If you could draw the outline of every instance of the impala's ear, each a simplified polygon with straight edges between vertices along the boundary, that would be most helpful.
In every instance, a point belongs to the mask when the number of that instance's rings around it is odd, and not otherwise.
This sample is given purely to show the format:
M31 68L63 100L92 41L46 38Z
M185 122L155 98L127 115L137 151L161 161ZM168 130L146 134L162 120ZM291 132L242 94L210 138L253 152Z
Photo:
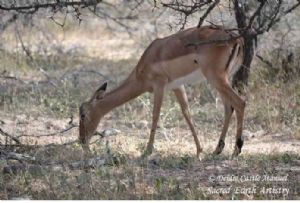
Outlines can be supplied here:
M107 86L107 82L106 82L100 86L95 93L94 98L98 100L103 98L105 94Z

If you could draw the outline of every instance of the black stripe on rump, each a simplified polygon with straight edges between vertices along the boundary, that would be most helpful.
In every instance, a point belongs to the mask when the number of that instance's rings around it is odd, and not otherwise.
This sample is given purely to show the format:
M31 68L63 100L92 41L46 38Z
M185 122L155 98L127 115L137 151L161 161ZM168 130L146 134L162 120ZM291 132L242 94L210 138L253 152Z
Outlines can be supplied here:
M231 62L235 53L236 53L236 50L238 46L238 43L236 43L233 48L230 55L226 65L225 71L226 70L228 69Z

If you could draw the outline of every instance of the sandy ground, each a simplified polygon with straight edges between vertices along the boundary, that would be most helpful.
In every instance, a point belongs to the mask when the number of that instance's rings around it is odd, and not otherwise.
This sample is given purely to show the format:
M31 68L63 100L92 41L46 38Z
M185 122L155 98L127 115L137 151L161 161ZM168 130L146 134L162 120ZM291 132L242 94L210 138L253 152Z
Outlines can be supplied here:
M61 144L76 140L78 136L78 127L76 126L65 132L59 133L71 127L70 123L70 119L58 119L43 117L34 117L23 115L18 115L12 118L6 117L1 119L0 127L4 131L15 137L19 137L20 141L25 144L33 145ZM292 152L298 154L300 153L300 140L295 138L294 132L288 133L270 133L264 130L260 130L255 132L245 129L243 133L245 143L243 149L243 154L255 154L259 153L270 154L275 152L279 153ZM148 122L144 120L140 121L134 121L133 126L121 121L117 122L113 120L108 120L104 118L100 124L97 131L101 132L106 130L110 136L104 139L110 140L118 145L125 152L134 155L134 153L139 154L138 144L146 144L150 130ZM174 128L163 128L158 129L155 143L157 150L162 150L171 155L174 150L177 153L194 153L194 143L187 126L178 126ZM214 131L210 132L207 126L203 128L198 127L199 138L206 153L210 153L216 145L218 140L218 131L222 129L218 126ZM234 146L235 125L232 124L227 136L225 152L230 152ZM78 119L74 119L73 124L78 125ZM94 141L101 138L98 135L93 138ZM4 143L3 137L1 137L1 142Z

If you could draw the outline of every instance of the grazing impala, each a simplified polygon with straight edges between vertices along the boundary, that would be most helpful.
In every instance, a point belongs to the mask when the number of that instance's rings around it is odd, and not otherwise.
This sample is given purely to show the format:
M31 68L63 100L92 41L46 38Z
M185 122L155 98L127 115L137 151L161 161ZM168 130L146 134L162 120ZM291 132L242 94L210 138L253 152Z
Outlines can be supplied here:
M221 153L225 145L225 138L233 111L235 110L237 118L237 125L236 142L233 156L237 156L240 152L243 144L242 133L245 101L237 95L230 85L231 78L241 65L244 53L243 40L233 33L220 26L204 26L200 28L191 28L177 33L161 39L157 39L152 42L143 54L135 68L124 82L120 86L109 92L106 92L107 83L105 83L97 90L89 101L83 103L80 108L80 128L79 139L85 151L89 151L89 140L94 133L101 118L111 110L146 92L153 92L154 96L154 103L151 132L145 155L151 154L153 148L155 133L157 126L164 94L169 90L173 91L180 105L184 117L190 129L196 145L197 154L198 158L202 150L189 110L187 96L185 90L184 85L199 82L205 78L217 89L222 99L225 110L225 116L224 125L216 148L214 154ZM197 46L187 46L187 44L195 43L198 42ZM213 43L199 43L200 42L215 42Z

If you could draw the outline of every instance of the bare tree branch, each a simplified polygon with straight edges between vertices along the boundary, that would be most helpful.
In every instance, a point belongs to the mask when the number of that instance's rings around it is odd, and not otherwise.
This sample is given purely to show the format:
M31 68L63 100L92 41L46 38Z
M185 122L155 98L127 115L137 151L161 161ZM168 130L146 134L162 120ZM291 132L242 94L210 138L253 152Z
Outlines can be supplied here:
M262 55L256 54L256 57L262 62L268 66L268 67L273 68L273 67L272 63L261 56Z
M163 2L161 3L163 7L173 10L179 13L180 13L181 16L180 23L178 23L182 25L180 29L184 29L185 26L187 22L187 18L191 15L197 12L204 11L206 6L209 5L208 10L204 15L206 15L202 18L200 18L200 20L198 24L200 28L202 22L200 21L204 21L207 16L210 12L219 2L219 0L214 1L212 0L199 0L193 1L195 0L189 1L177 0L173 0L173 1L166 3ZM210 3L214 2L213 3L213 4Z
M20 145L21 143L19 139L11 135L4 131L0 128L0 134L2 134L2 135L11 139L16 142L16 143Z
M78 128L78 125L77 124L73 124L73 123L64 129L60 130L61 131L46 134L38 135L34 135L32 136L38 138L43 137L49 137L54 136L61 135L73 129L74 128ZM27 135L25 136L29 136L31 135ZM23 134L22 136L24 136Z
M280 16L279 14L280 12L279 12L281 4L282 1L279 1L277 9L273 12L273 17L269 18L269 21L266 26L261 26L258 28L256 30L257 35L260 35L264 33L269 31L273 26L279 22L282 18L283 17L290 13L296 9L299 8L300 4L300 0L298 0L298 2L289 8L281 12L281 14Z
M16 160L22 163L25 161L34 162L36 161L35 157L30 156L25 154L21 154L13 152L5 152L5 150L1 150L0 148L0 154L6 158L4 159L11 159Z
M4 31L8 26L15 22L18 18L18 14L13 14L11 17L2 24L0 24L0 31Z
M212 5L211 4L202 16L201 16L197 26L198 28L202 25L204 21L207 17L210 12L219 4L220 0L215 0L215 1Z
M44 8L51 8L53 9L71 7L75 7L75 6L83 8L91 6L94 6L102 2L102 0L80 0L76 1L72 0L63 0L65 1L59 0L61 1L57 1L49 3L34 3L27 5L21 6L16 6L16 5L12 3L10 6L6 6L2 3L1 5L0 3L0 10L11 11L23 12L30 13L34 13L40 9Z

